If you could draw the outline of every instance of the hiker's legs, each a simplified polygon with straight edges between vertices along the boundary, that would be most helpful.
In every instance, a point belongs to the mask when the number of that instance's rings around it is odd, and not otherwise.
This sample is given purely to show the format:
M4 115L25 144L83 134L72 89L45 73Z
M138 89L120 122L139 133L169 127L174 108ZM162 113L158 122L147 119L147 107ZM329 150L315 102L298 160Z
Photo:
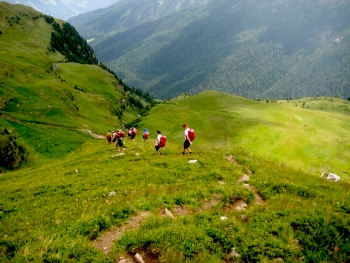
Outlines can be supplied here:
M184 142L184 148L182 154L185 154L186 149L189 153L191 153L191 151L189 147L190 147L190 141L186 140Z

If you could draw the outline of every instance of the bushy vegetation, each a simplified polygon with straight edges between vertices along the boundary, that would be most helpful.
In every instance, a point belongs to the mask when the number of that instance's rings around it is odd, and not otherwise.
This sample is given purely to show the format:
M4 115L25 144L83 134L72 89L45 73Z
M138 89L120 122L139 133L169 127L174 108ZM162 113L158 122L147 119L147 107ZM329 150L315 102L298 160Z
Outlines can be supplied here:
M9 131L4 127L0 124L0 166L1 168L10 169L17 168L22 164L26 163L26 162L28 158L28 154L26 154L26 148L19 144L17 138L18 138L18 134L14 134L14 132L13 131Z
M52 25L55 32L52 32L50 45L52 51L57 51L64 55L69 62L74 62L82 64L97 64L98 62L96 56L91 47L87 44L86 40L81 37L75 29L75 28L68 23L63 23L62 30L59 24L52 19L45 18L47 22Z

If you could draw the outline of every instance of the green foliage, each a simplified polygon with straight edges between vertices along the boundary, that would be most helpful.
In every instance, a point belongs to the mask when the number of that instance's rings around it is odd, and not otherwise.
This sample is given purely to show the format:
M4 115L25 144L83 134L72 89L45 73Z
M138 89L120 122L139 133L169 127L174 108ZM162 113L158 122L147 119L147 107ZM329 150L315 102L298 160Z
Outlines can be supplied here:
M349 255L350 251L350 241L348 237L350 236L350 230L349 221L337 214L333 214L330 218L320 211L315 211L315 212L296 217L291 224L295 232L300 244L306 252L304 260L308 262L345 262L348 257L344 257L344 253ZM311 251L320 251L317 253L311 253Z
M149 7L151 1L135 2L128 3L129 11L125 5L115 5L113 11L95 13L96 17L91 20L80 16L71 20L81 34L95 40L90 42L100 60L107 65L123 79L127 79L130 85L141 88L158 98L169 99L184 93L196 94L204 90L216 90L256 99L277 99L322 96L337 96L344 99L349 97L350 87L349 71L350 51L347 44L350 38L349 31L350 26L348 18L350 7L349 2L315 1L306 1L298 2L290 0L276 3L269 0L257 1L220 0L210 2L200 8L193 8L181 11L168 2L153 8ZM171 13L167 17L161 17L157 14ZM148 10L156 10L151 16ZM169 11L159 10L166 7ZM148 17L147 23L141 22Z
M41 161L62 157L79 148L87 141L93 139L88 133L99 136L109 130L123 128L124 124L133 121L137 116L146 114L154 104L153 100L148 94L137 89L124 88L124 83L120 82L115 74L103 66L72 63L59 63L68 60L59 52L48 52L48 47L52 41L51 36L53 32L59 38L56 44L65 48L82 63L91 62L91 57L85 62L84 49L90 50L86 43L69 24L65 24L58 20L56 21L50 16L43 16L39 13L22 6L13 6L4 2L0 6L6 11L7 17L1 17L0 24L5 25L3 32L4 38L0 38L0 45L4 51L1 55L0 80L0 110L3 115L0 120L0 124L21 138L20 143L16 140L16 144L26 150L25 154ZM7 138L4 142L4 148L7 154L18 155L18 148ZM16 168L28 158L12 156L16 159L9 158ZM21 25L9 27L9 22L20 21ZM0 167L9 167L2 163ZM82 45L81 49L77 48Z
M78 33L73 26L68 23L63 23L63 28L61 29L58 23L52 21L52 25L55 31L56 32L52 32L51 38L51 42L50 44L53 51L57 50L61 53L67 58L68 62L74 62L84 64L97 64L97 60L95 55L92 49L82 37Z
M26 148L21 145L18 139L19 135L12 131L10 132L0 124L0 167L7 169L12 169L17 168L28 161L28 154Z
M52 24L53 24L55 20L54 19L52 16L48 15L44 15L44 18L47 23ZM54 25L57 26L57 23ZM37 17L34 18L37 19Z
M157 105L150 110L150 114L140 118L139 127L147 127L150 132L150 141L144 142L138 133L134 142L125 138L128 147L121 152L103 138L99 140L82 131L88 129L93 134L103 134L112 127L121 127L123 123L110 112L122 113L124 124L136 119L137 114L128 100L130 94L148 108L137 92L124 92L114 75L98 66L73 63L57 63L54 68L51 61L61 61L65 58L57 52L46 53L52 27L43 19L31 19L39 14L29 12L29 16L20 15L20 24L9 25L7 21L0 20L6 27L3 34L9 36L0 45L5 52L1 53L0 107L1 111L0 122L4 138L15 137L17 145L23 146L33 159L29 166L0 174L0 262L115 262L122 255L141 253L154 262L271 262L275 261L294 262L350 262L349 243L350 210L349 159L349 102L338 98L307 98L296 101L279 101L272 103L250 100L218 92L204 92L195 96L185 96ZM181 155L183 140L182 122L188 122L198 135L192 146L193 155ZM94 244L106 234L116 233L107 258ZM160 157L154 149L155 132L159 128L168 139ZM335 183L319 177L319 171L334 170L341 175L341 182ZM2 5L9 16L25 13L21 6ZM244 174L249 175L249 187L238 180ZM164 216L165 207L172 213L174 218ZM237 209L239 201L247 205L246 209ZM23 41L23 33L32 36ZM26 30L17 31L22 25Z

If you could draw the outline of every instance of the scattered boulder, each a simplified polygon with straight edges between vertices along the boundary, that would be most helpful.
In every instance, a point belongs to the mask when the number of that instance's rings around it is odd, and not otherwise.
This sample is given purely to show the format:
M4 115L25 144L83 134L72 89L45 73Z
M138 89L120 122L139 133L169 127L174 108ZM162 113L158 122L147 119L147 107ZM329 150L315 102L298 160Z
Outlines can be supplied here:
M234 247L233 247L229 255L229 257L235 258L239 258L242 256L240 254L236 252L236 248Z
M164 210L164 213L167 217L174 218L174 216L166 207Z
M244 174L238 179L238 183L239 182L249 181L250 177L248 175Z
M234 162L235 160L235 156L231 155L227 157L228 161L230 162Z
M142 256L138 253L136 253L134 257L137 262L140 263L145 263L145 261L144 261Z
M248 206L247 204L248 203L243 200L240 200L236 201L233 205L235 210L239 211L246 210Z

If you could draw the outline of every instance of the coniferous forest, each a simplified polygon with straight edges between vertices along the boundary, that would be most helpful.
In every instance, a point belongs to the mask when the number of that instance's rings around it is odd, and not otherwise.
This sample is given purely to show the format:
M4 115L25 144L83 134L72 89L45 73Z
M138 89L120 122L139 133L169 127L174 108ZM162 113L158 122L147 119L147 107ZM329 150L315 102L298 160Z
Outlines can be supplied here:
M185 93L195 94L208 89L232 93L255 99L266 99L297 98L311 96L336 96L347 99L350 95L350 4L346 1L275 1L267 0L241 1L223 0L206 2L200 6L174 11L166 16L159 16L157 11L162 10L167 3L157 5L150 0L139 2L130 2L128 7L130 11L121 16L116 16L126 6L119 3L108 9L76 17L70 21L85 38L94 39L90 43L100 60L131 86L139 87L157 97L166 99ZM136 23L132 18L140 14L145 22ZM151 8L156 12L155 16L145 12Z

